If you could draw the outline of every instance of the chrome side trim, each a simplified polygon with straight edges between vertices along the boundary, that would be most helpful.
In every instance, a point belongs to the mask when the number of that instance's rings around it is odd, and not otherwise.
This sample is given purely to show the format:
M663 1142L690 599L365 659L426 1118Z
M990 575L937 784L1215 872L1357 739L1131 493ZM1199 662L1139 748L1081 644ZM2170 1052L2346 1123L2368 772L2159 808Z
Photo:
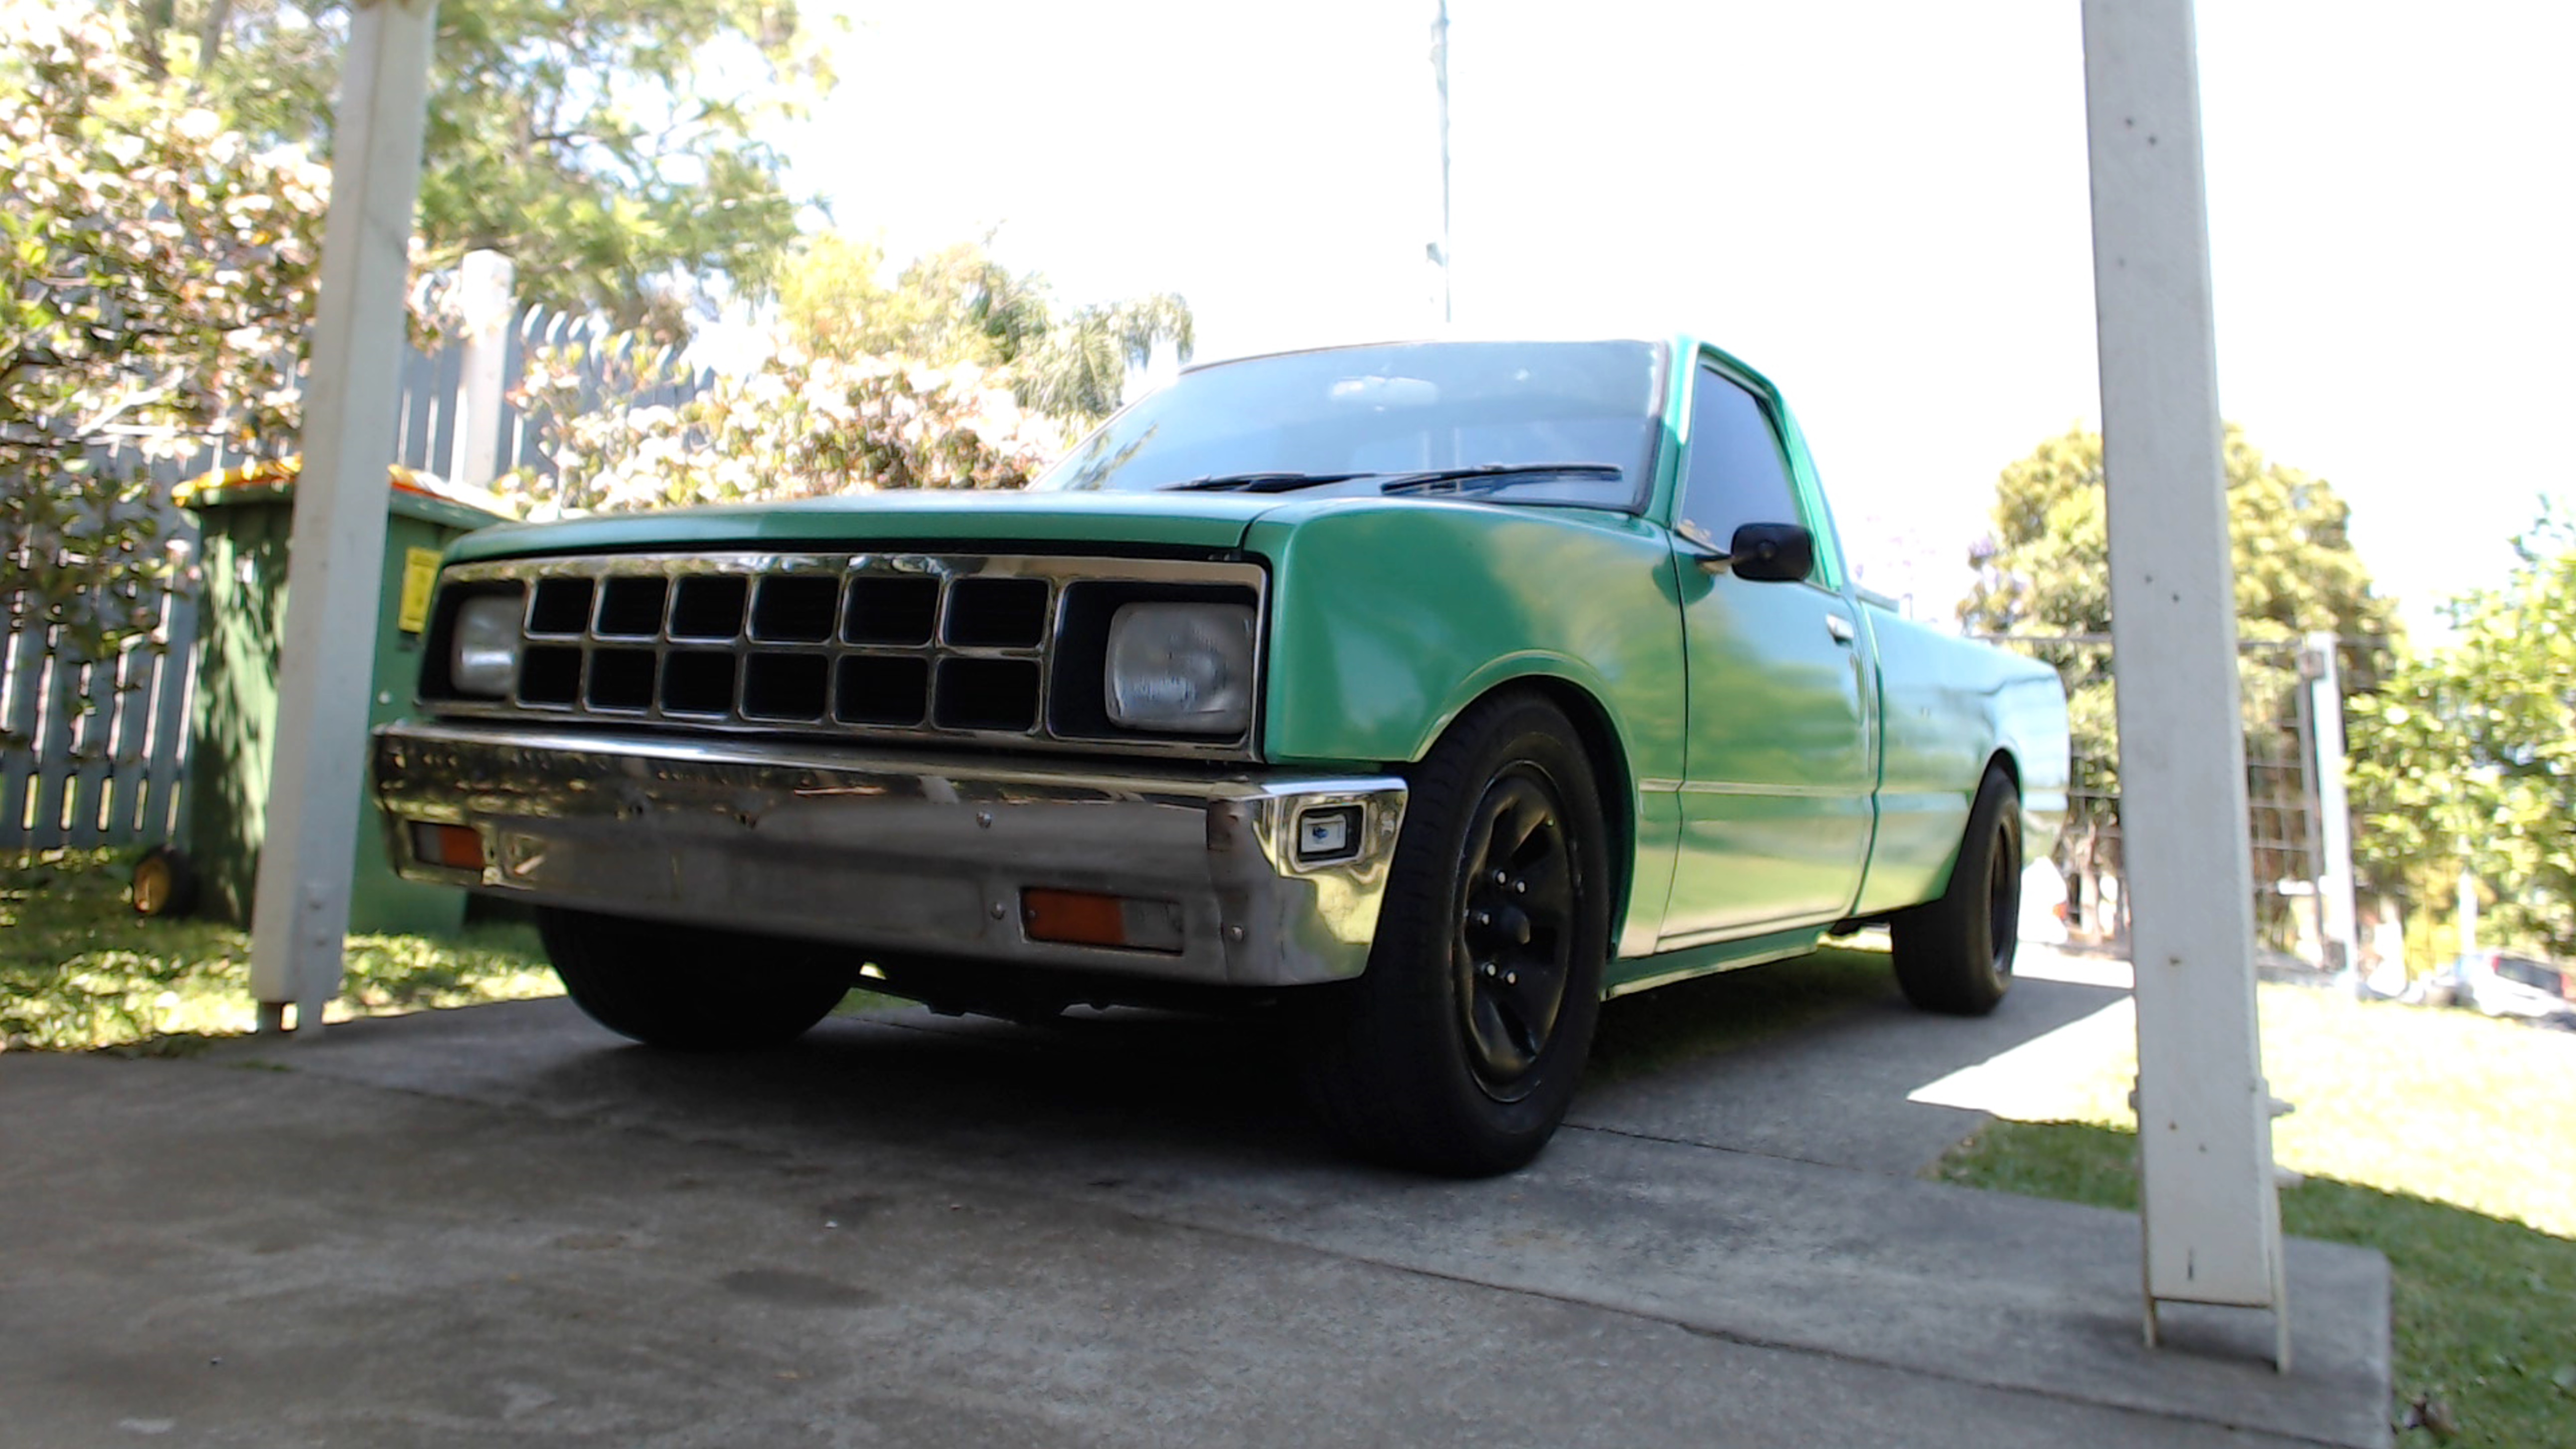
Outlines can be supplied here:
M970 755L829 748L810 742L518 728L445 721L393 723L375 734L375 790L386 816L391 858L404 876L611 913L811 937L867 949L1247 987L1270 987L1348 979L1364 970L1407 798L1400 778L1201 773L1188 767L1033 765ZM1034 888L1096 892L1171 905L1181 926L1179 951L1076 946L1030 939L1020 916L1021 892ZM412 822L470 826L482 837L487 865L479 873L450 870L416 858ZM1298 818L1319 808L1359 811L1354 853L1323 864L1296 858Z
M1871 795L1874 791L1868 786L1824 786L1789 783L1751 783L1716 781L1684 781L1649 777L1638 781L1639 790L1652 793L1840 799Z

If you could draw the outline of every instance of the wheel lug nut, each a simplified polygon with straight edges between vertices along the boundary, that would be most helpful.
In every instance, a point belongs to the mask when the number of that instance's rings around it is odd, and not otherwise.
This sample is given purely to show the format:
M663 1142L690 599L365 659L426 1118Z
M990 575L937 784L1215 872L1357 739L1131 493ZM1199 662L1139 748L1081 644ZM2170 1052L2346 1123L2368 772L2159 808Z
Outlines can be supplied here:
M1489 912L1479 910L1473 914L1473 919L1475 924L1479 926L1491 926L1492 918Z
M1504 977L1504 983L1508 986L1517 986L1517 972L1506 973Z
M1507 884L1509 878L1506 872L1499 869L1493 872L1492 879L1497 886Z
M1528 884L1525 880L1513 881L1510 889L1516 894L1527 894Z
M1489 962L1482 965L1481 970L1483 975L1490 978L1497 974L1497 966L1493 963Z

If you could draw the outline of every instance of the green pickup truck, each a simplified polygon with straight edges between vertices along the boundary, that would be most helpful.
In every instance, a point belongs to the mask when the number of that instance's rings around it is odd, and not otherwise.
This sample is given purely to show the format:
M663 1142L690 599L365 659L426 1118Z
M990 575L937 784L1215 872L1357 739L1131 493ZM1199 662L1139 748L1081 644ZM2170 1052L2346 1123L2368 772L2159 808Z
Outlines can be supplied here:
M644 1042L700 1050L779 1043L807 1030L856 984L955 1010L1039 1018L1085 1002L1273 1013L1297 1037L1322 1120L1358 1153L1435 1173L1509 1171L1540 1151L1571 1103L1603 998L1813 950L1823 936L1885 922L1903 992L1933 1011L1985 1013L2009 985L2022 866L2047 852L2063 818L2069 769L2065 697L2051 669L1908 621L1854 585L1803 438L1775 388L1736 359L1691 337L1650 340L1375 345L1288 353L1198 367L1112 418L1022 494L873 494L494 528L461 539L442 565L414 718L377 733L375 782L403 873L531 902L566 990L600 1024Z

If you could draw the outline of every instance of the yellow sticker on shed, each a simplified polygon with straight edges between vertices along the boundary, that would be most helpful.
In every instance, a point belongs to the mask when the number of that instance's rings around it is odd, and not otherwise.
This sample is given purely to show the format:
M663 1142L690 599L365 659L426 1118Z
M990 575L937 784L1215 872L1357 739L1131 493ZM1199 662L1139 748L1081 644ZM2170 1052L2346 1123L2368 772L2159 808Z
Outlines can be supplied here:
M413 547L406 550L397 626L402 632L419 633L425 629L441 556L438 550Z

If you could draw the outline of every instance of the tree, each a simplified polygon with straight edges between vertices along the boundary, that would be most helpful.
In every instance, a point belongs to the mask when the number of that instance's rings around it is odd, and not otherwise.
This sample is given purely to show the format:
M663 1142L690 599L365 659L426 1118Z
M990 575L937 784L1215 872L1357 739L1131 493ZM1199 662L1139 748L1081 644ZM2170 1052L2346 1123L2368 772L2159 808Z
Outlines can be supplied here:
M0 598L15 625L53 629L59 656L95 662L150 636L174 568L149 480L103 472L96 457L107 443L126 442L153 456L186 456L221 438L243 451L281 452L291 448L329 174L294 146L262 150L132 58L113 18L84 6L18 5L0 19L0 383Z
M536 512L631 508L905 488L1013 488L1025 484L1066 442L1066 427L1094 423L1118 406L1130 366L1143 365L1163 342L1189 355L1192 316L1182 299L1169 294L1081 309L1058 321L1043 277L1003 267L978 243L960 243L918 258L888 283L882 251L872 244L827 232L809 239L783 273L780 310L785 346L747 376L718 378L677 404L644 401L680 379L672 350L631 334L537 355L517 396L536 415L553 474L525 470L510 484ZM597 393L585 387L585 372L598 375Z
M1970 553L1978 578L1959 615L1971 632L2051 638L2025 647L2058 667L2067 682L2080 799L2070 834L2080 870L2113 820L2105 812L2117 795L2118 734L2114 707L2107 519L2100 435L2079 427L2041 444L1999 477L1992 533ZM2377 595L2348 535L2349 508L2325 481L2267 460L2232 423L2224 430L2223 457L2240 639L2286 645L2310 630L2331 630L2346 640L2347 690L2369 688L2396 628L2391 603ZM2281 719L2299 682L2295 650L2279 647L2247 650L2239 676L2256 757L2278 746L2278 732L2263 728Z
M782 155L758 137L766 128L802 115L833 81L818 44L792 0L479 0L440 7L432 66L418 216L423 265L443 269L474 248L498 249L516 259L522 298L677 338L722 295L766 296L797 233L798 202L784 191ZM148 71L185 78L195 94L253 137L275 142L328 141L334 87L348 26L348 0L136 0L132 53Z
M2576 954L2576 523L2548 514L2517 543L2518 565L2503 586L2468 594L2450 606L2456 639L2430 655L2403 663L2375 695L2353 701L2351 787L2359 864L2375 880L2435 902L2447 895L2447 882L2464 865L2497 895L2488 917L2497 936L2563 957Z
M833 232L811 238L784 270L780 288L780 317L792 345L810 356L830 358L901 357L942 365L968 364L998 373L1022 405L1078 424L1096 423L1118 407L1130 367L1146 366L1158 345L1169 344L1186 361L1193 347L1193 317L1184 299L1169 293L1076 309L1057 319L1049 285L1039 272L1014 272L992 259L984 243L959 243L912 261L889 286L882 279L885 261L881 248Z
M940 368L879 358L835 359L781 353L747 376L722 377L678 404L638 404L675 374L671 350L652 351L631 336L607 339L595 364L581 347L544 350L533 360L517 401L538 415L553 477L523 471L505 482L539 517L574 510L614 510L910 488L1017 488L1063 446L1057 425L1021 409L1008 389L972 362ZM586 400L585 364L603 374L605 400Z

